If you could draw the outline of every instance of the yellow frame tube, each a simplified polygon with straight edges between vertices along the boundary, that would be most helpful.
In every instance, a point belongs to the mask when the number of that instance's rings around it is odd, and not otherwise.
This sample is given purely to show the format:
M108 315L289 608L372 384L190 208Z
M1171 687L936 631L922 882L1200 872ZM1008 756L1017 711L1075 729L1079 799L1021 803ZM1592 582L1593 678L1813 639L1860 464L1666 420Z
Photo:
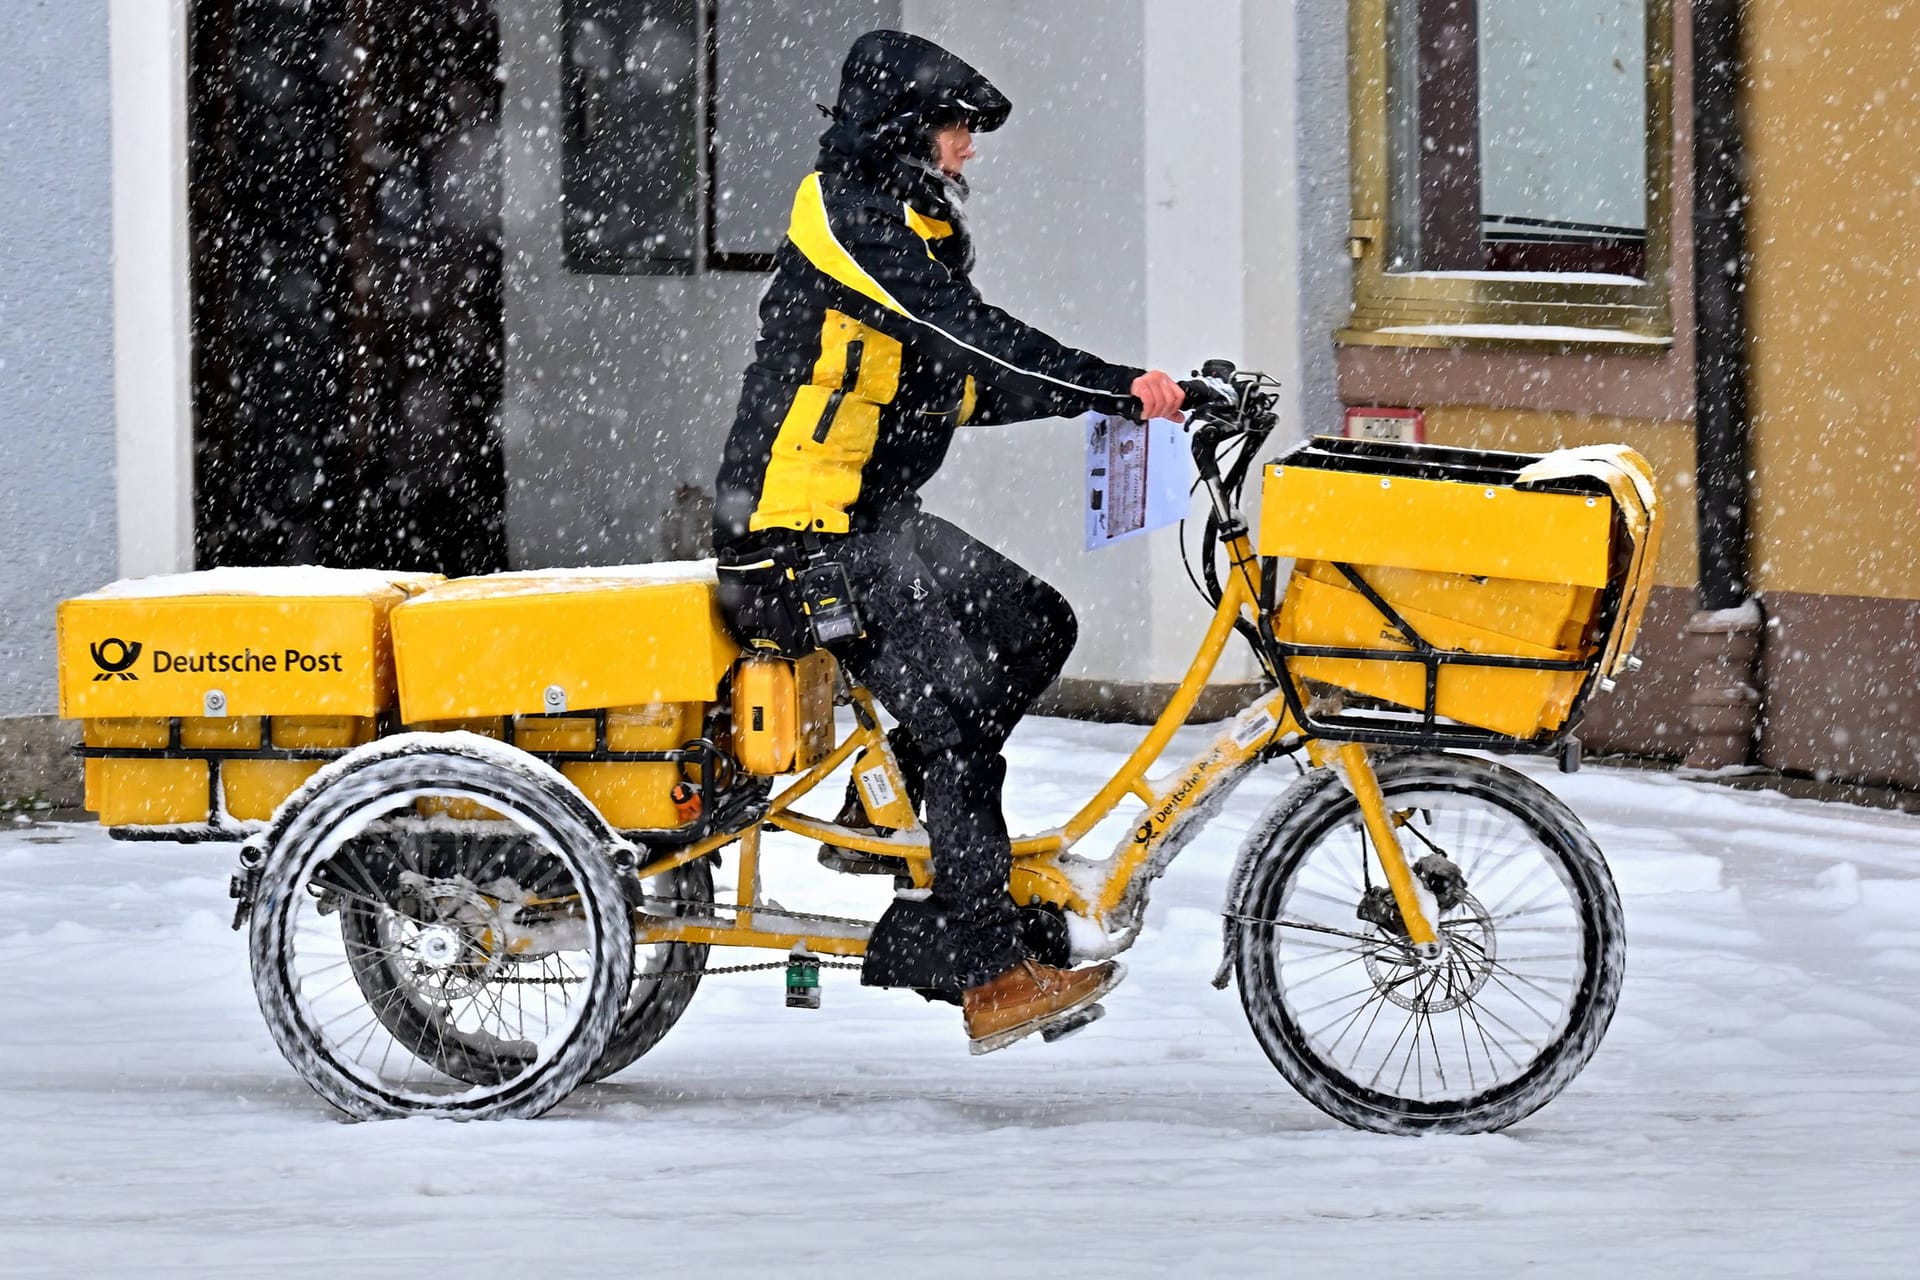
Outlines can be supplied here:
M1156 792L1146 774L1191 713L1246 609L1258 607L1259 567L1245 533L1226 542L1232 566L1203 640L1165 709L1113 776L1059 829L1013 838L1014 876L1031 886L1046 884L1069 910L1108 913L1124 901L1138 872L1182 814L1205 799L1215 781L1245 758L1212 750L1183 772L1167 793ZM905 858L917 886L931 883L931 856L924 830L877 836L793 812L792 806L861 749L890 750L867 691L858 688L854 693L863 721L829 753L773 798L763 825L853 850ZM646 863L635 872L644 879L708 855L737 840L743 845L735 921L726 925L661 920L636 931L637 943L673 941L788 949L798 941L823 954L864 955L865 940L757 930L752 925L754 883L757 877L760 829L724 832ZM1114 857L1105 882L1090 905L1047 858L1069 849L1102 821L1129 795L1141 800L1155 817L1151 832ZM1276 708L1276 725L1261 737L1274 740L1299 731L1285 708ZM1389 847L1411 894L1411 880L1389 830L1382 847ZM1401 907L1433 939L1416 903L1411 911ZM1363 756L1361 773L1372 783Z
M797 944L816 954L856 957L865 955L866 942L865 938L770 931L748 926L674 921L663 922L635 929L635 945L646 945L676 942L717 946L753 947L789 951Z
M1149 808L1161 800L1146 780L1146 772L1191 712L1226 647L1243 608L1257 603L1258 565L1250 562L1251 552L1244 534L1225 544L1236 568L1244 567L1252 582L1240 573L1228 573L1221 599L1195 657L1165 708L1148 733L1107 784L1074 815L1063 828L1063 846L1070 847L1107 816L1127 793L1152 795Z
M1334 754L1358 803L1366 829L1374 841L1376 853L1414 945L1428 948L1438 942L1437 936L1421 905L1412 875L1394 829L1395 824L1387 809L1364 744L1341 743Z

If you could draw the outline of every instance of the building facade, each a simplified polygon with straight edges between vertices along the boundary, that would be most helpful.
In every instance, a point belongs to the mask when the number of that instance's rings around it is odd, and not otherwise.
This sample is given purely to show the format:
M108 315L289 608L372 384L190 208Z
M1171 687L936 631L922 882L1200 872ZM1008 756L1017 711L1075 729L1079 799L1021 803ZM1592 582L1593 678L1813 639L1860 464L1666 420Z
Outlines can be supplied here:
M1920 42L1920 6L1894 5L1838 28L1812 0L1746 4L1739 79L1696 90L1695 22L1723 23L1723 0L1348 0L1343 4L1203 0L455 0L414 13L372 0L102 0L48 7L3 0L33 72L0 87L15 128L0 136L0 430L8 444L0 583L0 800L71 793L53 713L52 602L112 578L235 562L369 562L457 571L680 558L703 552L707 494L789 190L805 170L850 36L876 24L923 32L976 62L1015 102L1011 124L982 142L970 206L988 298L1107 357L1184 371L1215 355L1275 374L1287 385L1294 436L1340 431L1347 407L1419 409L1429 441L1526 449L1624 439L1655 463L1669 516L1641 673L1594 707L1583 735L1595 747L1920 786L1920 574L1914 554L1916 415L1898 393L1910 384L1919 168L1900 145L1915 124L1904 54ZM1084 714L1143 715L1177 676L1204 622L1171 530L1091 553L1082 550L1080 426L1061 421L963 433L928 500L1062 587L1082 617L1082 642L1051 705ZM1731 103L1748 251L1731 259L1745 373L1729 374L1697 301L1695 116ZM1701 471L1702 414L1737 383L1744 466L1729 521L1724 464ZM1220 672L1223 704L1251 664Z

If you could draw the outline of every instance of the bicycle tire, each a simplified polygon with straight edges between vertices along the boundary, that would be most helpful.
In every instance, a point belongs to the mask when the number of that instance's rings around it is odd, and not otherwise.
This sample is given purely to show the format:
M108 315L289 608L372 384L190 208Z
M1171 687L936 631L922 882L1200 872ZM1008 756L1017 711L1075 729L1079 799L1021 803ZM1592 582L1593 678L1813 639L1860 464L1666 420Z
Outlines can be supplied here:
M1569 977L1516 968L1499 960L1499 929L1550 909L1542 907L1500 915L1469 897L1441 926L1464 977L1427 977L1399 938L1356 917L1340 923L1339 890L1311 889L1322 924L1287 916L1305 897L1303 870L1318 849L1336 866L1357 846L1364 886L1367 854L1356 800L1331 774L1312 775L1275 805L1246 841L1251 866L1239 898L1235 971L1250 1026L1269 1059L1304 1098L1349 1126L1384 1133L1485 1132L1502 1129L1533 1113L1560 1093L1596 1052L1616 1007L1624 971L1624 927L1619 897L1601 853L1580 821L1557 797L1520 773L1476 757L1416 752L1381 758L1375 768L1388 807L1417 827L1420 815L1492 813L1506 830L1531 842L1567 896L1563 912L1579 954L1565 957ZM1408 1097L1405 1062L1394 1087L1380 1088L1393 1046L1369 1079L1356 1078L1369 1061L1363 1046L1389 1002L1407 1011L1421 1055L1424 1029L1445 1097ZM1545 998L1521 986L1524 982L1544 992L1566 988L1566 1008L1525 1063L1505 1045L1512 1068L1493 1055L1494 1041L1476 1045L1482 1022L1481 995L1526 1007ZM1311 979L1332 982L1335 971L1359 963L1373 986L1310 1008L1290 991L1308 979L1283 980L1283 969L1310 975L1312 964L1331 964ZM1469 1084L1448 1083L1433 1010L1443 1005L1458 1018L1462 1054L1444 1053L1467 1067ZM1343 1040L1329 1041L1336 1019L1348 1016L1342 997L1361 1001L1340 1036L1369 1019L1351 1064L1332 1061ZM1483 1047L1489 1084L1478 1088L1475 1050ZM1353 938L1344 949L1326 940L1328 930ZM1541 932L1545 925L1528 922L1510 930L1523 935ZM1302 1020L1335 1010L1319 1031ZM1409 863L1425 851L1410 837ZM1473 849L1447 855L1467 864ZM1381 1006L1368 1016L1363 1005L1377 999Z
M585 1079L605 1050L631 979L633 948L627 900L612 862L613 838L595 812L556 771L496 743L439 735L384 742L330 766L278 813L265 841L266 854L251 919L249 949L255 995L277 1046L302 1078L332 1105L356 1120L424 1114L479 1119L536 1116L556 1104ZM459 796L511 817L562 873L567 928L583 959L569 962L578 998L564 1001L560 1020L518 1070L500 1070L494 1079L464 1080L431 1062L417 1083L399 1037L392 1037L377 1065L357 1057L325 1020L322 995L346 1009L335 1021L360 1017L350 1006L355 995L367 1006L363 968L350 964L340 928L341 959L320 952L333 942L317 921L339 909L341 873L332 861L361 830L424 795ZM354 972L322 993L307 989L315 968L302 968L302 949L310 943L317 959ZM380 1010L369 1005L365 1028L371 1057ZM408 1075L396 1081L389 1067L396 1045ZM369 902L380 902L379 887L355 881Z

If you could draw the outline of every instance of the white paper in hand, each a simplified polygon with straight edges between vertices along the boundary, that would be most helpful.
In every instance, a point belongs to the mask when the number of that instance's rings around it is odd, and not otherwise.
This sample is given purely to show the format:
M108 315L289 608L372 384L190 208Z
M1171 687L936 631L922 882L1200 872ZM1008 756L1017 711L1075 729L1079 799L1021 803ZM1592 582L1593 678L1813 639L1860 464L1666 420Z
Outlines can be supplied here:
M1086 417L1087 447L1085 499L1086 547L1089 551L1179 521L1187 512L1192 469L1179 424L1159 418L1143 425L1123 417L1093 414Z

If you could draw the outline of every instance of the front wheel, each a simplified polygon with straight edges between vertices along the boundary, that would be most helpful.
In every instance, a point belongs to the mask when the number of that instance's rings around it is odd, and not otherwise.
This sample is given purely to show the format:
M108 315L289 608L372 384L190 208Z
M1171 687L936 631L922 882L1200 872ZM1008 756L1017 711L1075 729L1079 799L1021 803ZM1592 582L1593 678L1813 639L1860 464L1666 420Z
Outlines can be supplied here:
M1439 958L1415 956L1352 793L1329 777L1277 806L1248 839L1252 864L1237 906L1236 975L1253 1032L1272 1061L1305 1098L1347 1124L1378 1132L1486 1132L1510 1126L1557 1096L1596 1051L1617 1003L1624 967L1622 908L1602 855L1580 822L1556 797L1518 772L1473 757L1409 752L1376 762L1377 776L1405 855L1438 907Z

